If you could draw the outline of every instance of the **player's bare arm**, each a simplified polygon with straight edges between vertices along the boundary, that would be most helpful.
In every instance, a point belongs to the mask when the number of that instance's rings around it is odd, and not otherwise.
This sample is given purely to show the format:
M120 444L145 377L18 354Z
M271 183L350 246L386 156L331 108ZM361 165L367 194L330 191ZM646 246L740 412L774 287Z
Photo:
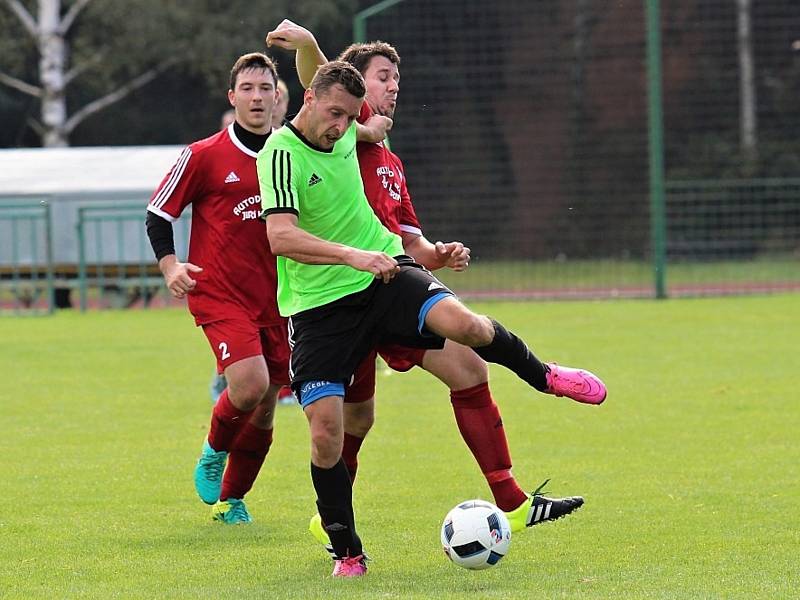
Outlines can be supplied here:
M356 122L357 142L377 143L384 140L393 123L392 119L381 115L373 115L363 124Z
M423 236L417 234L404 232L402 238L405 251L418 262L430 270L435 270L446 267L456 271L463 271L468 267L470 258L470 249L460 242L456 241L446 243L439 241L432 243Z
M318 66L327 62L327 58L321 50L313 34L308 30L286 18L279 24L277 28L269 32L266 37L266 42L268 47L276 46L288 50L296 50L296 67L300 81L304 88L308 87L316 72Z
M383 252L366 251L321 239L299 228L296 215L289 213L275 213L267 216L267 235L273 253L307 264L347 265L358 270L372 273L377 278L381 278L386 284L400 271L396 260Z
M191 273L197 273L202 272L203 268L188 262L180 262L174 254L162 257L159 261L158 265L164 277L166 285L170 292L175 298L182 299L196 287L197 281L191 277Z

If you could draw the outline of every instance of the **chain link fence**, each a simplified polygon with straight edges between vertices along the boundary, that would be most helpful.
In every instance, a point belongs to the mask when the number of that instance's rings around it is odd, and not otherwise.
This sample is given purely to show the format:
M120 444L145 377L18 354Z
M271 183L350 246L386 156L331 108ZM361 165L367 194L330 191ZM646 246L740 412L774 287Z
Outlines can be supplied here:
M800 4L787 0L713 0L701 3L685 0L649 1L660 22L662 139L657 139L656 158L664 164L663 222L653 218L648 141L649 96L646 13L648 2L495 2L408 0L384 3L355 24L359 35L392 43L402 56L400 94L391 144L405 163L411 193L429 239L461 239L473 249L472 273L441 275L465 297L572 297L655 296L657 275L665 277L667 295L693 295L800 289L800 51ZM654 227L664 228L664 263L654 260Z

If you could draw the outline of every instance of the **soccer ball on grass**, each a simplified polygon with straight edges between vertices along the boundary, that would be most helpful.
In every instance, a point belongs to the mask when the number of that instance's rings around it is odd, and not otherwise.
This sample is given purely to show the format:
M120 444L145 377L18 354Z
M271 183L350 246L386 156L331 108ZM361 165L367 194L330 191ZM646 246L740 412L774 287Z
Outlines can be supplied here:
M470 500L461 503L452 509L445 518L441 530L441 542L445 553L455 564L468 569L486 569L496 564L508 551L511 539L510 525L504 513L494 505L482 500Z

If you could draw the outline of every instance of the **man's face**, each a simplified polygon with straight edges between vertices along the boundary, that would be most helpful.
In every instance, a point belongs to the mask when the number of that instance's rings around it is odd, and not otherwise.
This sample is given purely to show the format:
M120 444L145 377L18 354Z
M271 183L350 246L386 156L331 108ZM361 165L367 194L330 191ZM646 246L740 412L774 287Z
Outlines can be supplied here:
M252 68L241 71L236 78L235 89L228 92L229 103L235 108L236 120L246 129L254 133L263 134L270 130L272 122L272 112L277 100L275 81L271 72L267 69Z
M311 89L307 90L304 97L304 101L309 111L307 130L302 133L311 143L325 150L331 149L334 145L344 134L359 114L363 100L347 92L341 84L335 84L318 95Z
M392 118L395 111L400 79L398 67L387 58L380 55L371 58L364 73L367 90L367 100L372 111L377 114Z

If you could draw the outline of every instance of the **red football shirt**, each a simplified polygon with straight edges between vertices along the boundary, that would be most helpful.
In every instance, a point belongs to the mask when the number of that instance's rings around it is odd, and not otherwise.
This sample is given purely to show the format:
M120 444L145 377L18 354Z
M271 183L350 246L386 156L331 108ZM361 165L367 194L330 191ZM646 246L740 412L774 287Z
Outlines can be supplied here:
M357 147L358 160L366 196L378 218L389 230L399 235L404 231L422 235L421 226L417 218L406 184L403 165L399 157L388 149L383 142L377 143L358 142ZM372 116L372 111L364 101L358 121L362 123Z
M255 159L257 155L236 138L232 125L212 136L192 144L185 149L150 199L148 210L172 222L176 221L188 204L192 204L192 221L187 261L203 268L203 272L191 274L198 286L188 295L188 306L198 325L232 317L249 319L260 327L280 324L285 321L279 316L276 299L276 260L269 247L264 223L259 217L261 202Z

